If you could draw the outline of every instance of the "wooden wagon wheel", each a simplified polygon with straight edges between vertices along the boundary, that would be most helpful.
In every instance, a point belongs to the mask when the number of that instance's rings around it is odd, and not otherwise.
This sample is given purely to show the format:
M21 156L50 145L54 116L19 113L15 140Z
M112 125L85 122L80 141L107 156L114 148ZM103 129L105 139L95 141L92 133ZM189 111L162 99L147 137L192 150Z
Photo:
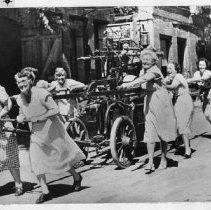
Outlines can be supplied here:
M121 104L115 102L115 103L110 104L106 111L105 116L105 133L108 139L110 136L111 129L112 127L114 122L117 118L118 117L124 114L124 107L120 105Z
M110 141L110 147L112 156L115 163L119 168L126 168L130 166L132 162L135 155L135 150L137 145L137 141L135 129L134 125L131 119L127 116L121 116L116 119L112 127Z
M77 141L81 141L85 143L89 143L90 142L88 132L86 127L84 123L78 118L74 118L69 120L69 123L66 129L68 133L73 140L77 142ZM84 153L87 159L88 156L89 150L89 146L87 146L87 144L80 143L79 146Z

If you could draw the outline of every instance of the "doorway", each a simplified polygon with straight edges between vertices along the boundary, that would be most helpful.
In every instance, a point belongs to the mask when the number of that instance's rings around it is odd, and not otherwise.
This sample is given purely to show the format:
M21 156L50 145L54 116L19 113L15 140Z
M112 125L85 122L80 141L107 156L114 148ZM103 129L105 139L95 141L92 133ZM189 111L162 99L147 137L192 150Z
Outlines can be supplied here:
M21 68L21 62L22 58L21 53L21 33L20 26L14 21L7 18L1 17L0 18L0 24L1 28L0 33L0 69L1 73L0 80L0 85L2 85L6 90L9 95L13 95L18 93L19 92L17 86L15 82L14 76Z
M177 38L177 43L178 59L178 63L180 67L181 71L181 72L178 73L182 73L183 69L184 55L185 50L186 46L186 39L181 38Z
M163 72L164 78L167 74L167 67L169 55L169 51L171 46L171 40L172 40L171 36L168 36L160 34L160 49L163 53L161 65L162 65L161 68L162 74Z
M73 78L82 82L85 82L87 77L86 67L86 62L82 60L78 60L79 56L80 57L86 56L85 50L86 38L85 40L86 33L85 35L86 22L86 18L75 15L69 15L70 25L69 39L68 43L70 52L70 63L71 67L72 75ZM64 43L67 44L67 43L68 42Z

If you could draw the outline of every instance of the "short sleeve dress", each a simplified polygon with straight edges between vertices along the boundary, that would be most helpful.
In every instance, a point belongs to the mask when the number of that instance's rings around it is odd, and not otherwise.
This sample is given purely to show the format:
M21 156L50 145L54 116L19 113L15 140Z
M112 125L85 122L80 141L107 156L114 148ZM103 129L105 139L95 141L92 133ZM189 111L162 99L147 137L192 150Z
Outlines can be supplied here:
M60 112L61 115L65 116L69 115L70 117L74 117L74 109L77 105L76 100L73 96L73 98L65 99L57 99L56 102L59 108ZM81 87L85 86L84 84L75 80L71 79L67 79L62 87L57 81L54 81L50 84L56 86L56 91L58 91L65 88L71 88L77 85Z
M156 65L146 71L142 70L139 75L147 80L150 74L156 75L156 79L151 80L143 84L142 83L142 88L146 90L145 103L144 102L145 125L144 142L149 143L160 142L161 140L167 142L176 140L177 135L176 118L172 102L167 90L165 84L164 78L160 70Z
M207 87L211 86L211 80L208 79L211 78L211 71L209 70L205 70L202 74L200 71L196 71L193 78L198 79L204 79L204 81L197 82L198 85L203 86L207 86ZM202 106L202 111L204 112L209 101L207 98L209 91L209 89L207 88L203 89L203 87L201 91L200 90L200 95L203 96L201 99L203 103Z
M52 174L58 174L63 173L69 170L71 166L73 166L85 158L85 156L77 145L70 137L66 131L64 125L61 121L57 115L48 118L47 120L40 122L32 123L31 130L30 148L29 150L31 166L32 170L36 175L49 173ZM17 100L18 106L19 104L21 114L28 118L41 116L46 113L49 109L54 108L58 108L52 97L48 97L50 92L42 88L32 87L31 92L31 102L27 103L21 93Z
M193 78L198 79L205 79L206 80L210 78L211 76L211 71L209 70L205 70L202 74L200 71L196 71L194 74ZM205 82L198 82L199 85L201 85Z
M194 108L192 99L190 95L189 90L188 84L186 80L183 76L182 74L176 74L176 76L174 78L172 83L174 83L176 80L179 84L179 85L174 91L177 97L175 105L174 105L177 122L178 133L182 135L183 134L190 134L191 132L190 125L191 125L193 110Z
M2 131L3 126L12 128L12 123L8 122L5 123L0 121L0 171L7 170L12 170L19 169L20 166L19 161L18 150L18 146L16 137L13 133ZM8 100L10 100L5 90L1 85L0 88L0 110L3 109L4 105L6 104ZM8 116L5 117L8 118Z

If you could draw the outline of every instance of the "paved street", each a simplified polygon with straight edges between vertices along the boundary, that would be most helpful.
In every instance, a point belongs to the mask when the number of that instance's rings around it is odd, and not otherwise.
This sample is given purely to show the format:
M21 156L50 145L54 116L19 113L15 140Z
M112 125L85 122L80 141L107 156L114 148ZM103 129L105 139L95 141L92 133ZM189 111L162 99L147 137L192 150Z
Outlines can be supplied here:
M174 155L174 149L168 152L168 166L167 170L157 171L151 174L145 174L144 165L147 156L138 157L136 164L124 170L118 170L111 160L105 162L103 157L95 159L90 165L86 165L78 169L82 174L83 178L83 189L79 192L72 192L71 187L73 180L71 176L67 173L60 176L48 176L49 183L54 199L45 203L105 203L158 202L187 201L211 201L211 183L210 179L211 169L211 125L205 119L199 107L195 108L192 126L193 133L191 143L193 151L192 158L186 161L182 155ZM40 193L40 188L36 184L36 180L34 176L30 171L28 156L27 150L20 150L21 168L21 173L22 179L29 190L22 196L17 198L12 194L11 187L13 186L10 174L6 171L0 174L0 204L33 204ZM156 156L155 160L157 165L160 159Z

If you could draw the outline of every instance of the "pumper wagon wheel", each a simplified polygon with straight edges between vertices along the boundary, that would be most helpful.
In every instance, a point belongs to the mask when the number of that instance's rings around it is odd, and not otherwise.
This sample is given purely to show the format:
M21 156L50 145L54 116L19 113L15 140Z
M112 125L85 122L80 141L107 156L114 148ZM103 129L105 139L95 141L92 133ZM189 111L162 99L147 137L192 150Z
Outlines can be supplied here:
M77 142L78 141L83 142L85 143L83 146L83 143L80 143L79 146L84 153L87 159L89 151L89 145L88 147L86 143L90 142L88 132L86 127L84 123L78 118L74 118L69 120L69 124L66 129L71 138L73 138L73 140Z
M110 147L112 156L115 163L118 167L123 169L129 167L132 163L135 156L135 148L136 150L137 141L135 129L133 122L128 116L122 116L120 117L119 117L115 120L111 130L110 143Z

